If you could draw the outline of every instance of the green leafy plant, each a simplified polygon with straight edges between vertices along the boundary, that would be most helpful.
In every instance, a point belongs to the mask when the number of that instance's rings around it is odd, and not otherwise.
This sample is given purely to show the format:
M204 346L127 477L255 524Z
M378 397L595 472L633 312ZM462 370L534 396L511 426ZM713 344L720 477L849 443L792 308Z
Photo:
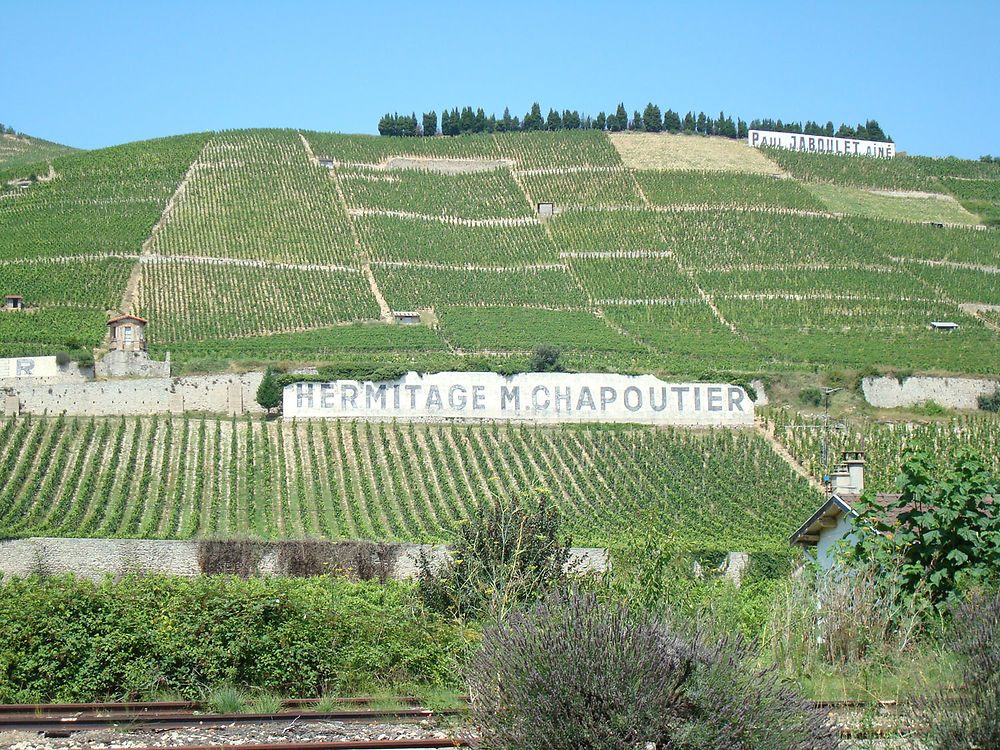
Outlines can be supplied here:
M885 504L876 503L871 491L862 496L862 523L858 524L860 538L854 552L858 559L876 561L890 567L897 564L904 586L911 592L925 586L930 599L938 604L955 599L963 586L973 586L1000 577L1000 516L995 511L994 499L1000 494L1000 483L975 452L960 446L943 460L926 450L916 450L905 455L901 472L896 481L901 495Z
M502 617L518 604L536 599L549 588L564 581L572 541L561 533L561 514L546 492L536 492L529 499L522 501L497 497L475 509L469 519L458 525L451 559L438 571L425 555L420 562L419 591L422 599L432 608L453 613L456 617Z

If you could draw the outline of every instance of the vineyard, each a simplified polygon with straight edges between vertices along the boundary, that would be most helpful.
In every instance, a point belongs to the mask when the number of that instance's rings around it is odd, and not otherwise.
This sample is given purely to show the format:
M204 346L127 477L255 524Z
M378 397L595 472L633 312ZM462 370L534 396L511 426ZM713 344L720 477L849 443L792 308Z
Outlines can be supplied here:
M948 420L923 423L885 423L850 419L845 428L836 428L825 431L815 427L823 421L820 415L793 413L784 409L777 409L768 418L775 435L794 457L818 480L829 471L844 450L865 449L865 488L880 492L896 492L895 479L900 469L902 456L907 449L925 449L936 455L944 456L952 449L963 447L976 451L996 473L1000 473L1000 418L988 415L966 415ZM829 461L824 462L823 441L828 443Z
M766 440L751 432L715 431L704 433L624 427L455 426L345 422L281 423L256 419L152 418L85 419L29 417L0 421L0 532L5 536L67 536L149 538L233 537L278 538L355 538L442 542L473 506L495 496L526 497L533 492L548 492L562 511L576 545L621 545L643 537L652 524L669 530L679 545L716 550L778 550L800 518L812 510L818 496L771 450Z
M178 137L54 157L50 175L26 188L0 190L0 251L5 293L23 294L31 314L0 317L0 339L5 354L50 353L71 337L93 347L102 339L104 315L121 307L151 320L147 337L155 353L171 350L180 359L283 359L313 363L341 352L428 359L521 355L540 343L557 343L575 367L697 374L714 367L746 372L812 369L821 366L877 366L972 374L995 372L1000 364L1000 337L988 307L1000 304L996 232L928 223L969 224L978 220L954 199L869 192L873 189L948 193L963 201L992 206L999 196L1000 168L991 163L903 156L891 161L755 150L734 141L687 136L614 136L591 130L411 138L356 136L288 130L240 130ZM383 323L389 310L432 309L432 328L403 332ZM933 318L960 324L945 345L926 325ZM554 202L555 216L536 217L536 202Z

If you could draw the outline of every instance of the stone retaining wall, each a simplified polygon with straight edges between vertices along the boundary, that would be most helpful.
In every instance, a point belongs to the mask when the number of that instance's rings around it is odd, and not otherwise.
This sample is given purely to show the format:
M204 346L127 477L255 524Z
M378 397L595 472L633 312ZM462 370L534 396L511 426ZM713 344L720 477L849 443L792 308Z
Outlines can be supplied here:
M862 386L864 397L871 405L882 408L889 408L921 405L932 400L943 407L959 409L978 409L977 400L980 395L993 393L1000 385L997 379L947 378L919 376L905 378L902 383L892 377L867 377L863 379Z
M436 567L446 559L446 546L405 543L379 544L366 542L226 542L199 540L165 540L49 538L34 538L0 540L0 570L4 575L23 577L36 573L51 575L71 573L97 581L109 574L117 578L133 572L161 573L184 576L195 576L208 572L241 572L253 576L294 575L300 570L308 573L321 572L338 567L357 568L359 556L367 560L369 574L377 576L381 566L386 560L385 573L390 577L402 580L416 575L421 555L427 555ZM598 548L573 548L570 563L579 571L604 571L607 565L606 550ZM244 567L237 565L242 559Z
M151 415L169 413L178 414L188 411L241 415L263 411L256 402L256 392L263 375L260 371L241 374L194 376L170 378L160 377L67 383L34 384L26 383L4 383L0 388L0 400L7 415L21 413L52 414L64 413L75 416Z

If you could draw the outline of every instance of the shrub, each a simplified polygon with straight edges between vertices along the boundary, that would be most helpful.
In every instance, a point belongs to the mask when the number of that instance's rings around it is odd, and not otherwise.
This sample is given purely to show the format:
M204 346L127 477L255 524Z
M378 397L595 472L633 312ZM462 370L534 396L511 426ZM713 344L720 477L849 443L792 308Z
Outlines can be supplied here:
M256 399L259 405L263 408L269 411L280 406L282 402L282 388L279 384L272 368L269 367L257 389Z
M799 395L800 400L804 405L818 406L822 405L824 397L823 391L817 387L807 387L800 390Z
M56 364L60 367L65 367L71 361L71 357L67 352L63 351L59 351L55 353L56 360Z
M952 748L1000 748L1000 592L991 598L973 595L954 611L951 649L958 658L962 683L953 691L941 690L930 694L917 701L917 712L928 730L926 738L930 747L944 750Z
M980 410L996 413L1000 411L1000 386L993 393L980 395L977 400L977 405Z
M563 368L560 361L561 357L561 352L557 347L545 344L536 346L529 364L530 370L534 372L554 372L561 371Z
M2 579L0 590L0 703L87 701L143 698L166 689L188 698L201 698L216 686L253 686L259 691L306 696L376 689L401 682L452 684L464 637L455 625L427 612L414 601L411 587L398 583L353 583L332 577L249 579L221 576L184 577L160 575L130 575L119 581L108 579L100 584L72 577Z
M824 716L808 707L791 689L779 685L773 671L755 668L756 644L739 638L721 638L711 645L696 633L683 634L652 615L639 615L618 604L604 604L594 595L552 593L526 613L515 611L502 622L484 632L482 645L470 664L472 712L481 727L485 746L502 750L525 748L619 750L654 742L658 748L685 749L735 747L824 749L839 746Z
M495 618L504 615L513 605L540 597L549 587L564 581L572 542L570 538L561 539L561 518L558 508L546 492L538 491L534 503L498 497L477 507L471 517L459 524L450 562L440 570L435 570L429 558L423 555L419 561L418 591L425 604L435 611L448 612L459 617L487 615Z

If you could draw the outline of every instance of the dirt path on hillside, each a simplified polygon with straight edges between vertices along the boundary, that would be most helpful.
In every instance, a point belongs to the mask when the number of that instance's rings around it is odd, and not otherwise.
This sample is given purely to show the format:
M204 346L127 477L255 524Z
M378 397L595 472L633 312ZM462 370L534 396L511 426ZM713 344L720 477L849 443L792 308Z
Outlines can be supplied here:
M813 488L820 492L825 494L826 490L824 486L809 473L802 464L796 460L764 424L762 420L755 418L755 428L760 435L769 443L776 454L786 462L795 473L806 479Z
M340 179L335 170L330 170L329 174L334 183L341 208L347 216L353 242L357 251L360 265L368 280L371 291L379 306L381 319L387 322L393 322L392 312L378 285L377 281L372 271L370 259L364 249L354 223L351 219L353 215L346 200ZM319 164L308 141L303 134L298 133L308 156L314 163Z
M140 251L140 261L142 256L151 254L153 243L159 233L170 219L175 207L184 194L188 184L200 163L201 157L213 139L209 139L193 162L189 166L174 192L168 200L159 219L154 225L150 233L142 245ZM126 314L134 314L142 278L142 262L137 262L133 268L123 293L121 304L121 313Z

